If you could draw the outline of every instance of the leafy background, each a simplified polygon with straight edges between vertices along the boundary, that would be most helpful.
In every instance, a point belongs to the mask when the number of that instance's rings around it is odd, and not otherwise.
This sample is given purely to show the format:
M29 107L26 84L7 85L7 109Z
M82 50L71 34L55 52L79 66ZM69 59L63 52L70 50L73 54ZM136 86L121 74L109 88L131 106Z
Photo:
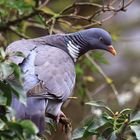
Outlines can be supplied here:
M95 27L101 27L109 31L113 38L113 44L119 54L115 57L101 51L93 52L80 58L79 62L76 67L77 75L77 83L74 90L74 94L77 98L65 103L63 109L67 116L71 118L72 122L73 128L81 128L76 135L74 130L74 136L79 135L86 137L88 139L95 139L98 137L87 137L93 135L98 125L94 123L97 118L101 127L105 124L99 121L106 117L106 122L110 121L111 114L103 114L101 113L107 110L101 110L102 102L94 102L91 106L85 105L85 102L102 100L106 104L104 105L110 107L114 115L118 112L117 116L121 118L120 112L124 109L126 115L120 123L124 124L127 119L131 121L135 116L139 116L140 88L140 75L139 71L140 67L139 58L139 42L140 38L139 34L140 28L139 24L140 20L139 14L140 10L139 11L140 2L136 0L126 8L122 9L118 6L120 2L114 0L110 1L91 0L87 1L82 0L77 1L69 0L52 0L48 1L34 0L0 0L0 46L4 48L13 41L23 38L31 38L51 34L73 32L84 28ZM3 73L2 77L3 81L13 70L18 80L20 80L20 73L17 66L6 61L7 58L1 49L1 65L0 74ZM64 136L59 127L58 130L51 135L48 139L66 139L67 135ZM4 89L3 93L8 100L1 97L1 104L9 107L11 94L13 92L8 93ZM115 10L111 7L104 7L104 10L100 7L108 4L110 2L114 2L113 6L120 10ZM127 133L127 139L136 139L135 134ZM116 135L109 131L107 134L115 140ZM135 127L130 128L138 135L139 128ZM1 90L6 88L2 80L0 88ZM18 92L17 95L24 103L24 98L19 96ZM129 117L132 112L136 112L133 117ZM33 133L33 135L37 133L36 127ZM116 124L112 118L112 124ZM21 121L17 125L21 127ZM96 127L90 127L93 123ZM76 5L76 3L81 3L81 5ZM10 83L16 85L13 81ZM124 4L122 0L120 4ZM116 96L116 92L120 94ZM125 3L130 2L126 0ZM131 112L128 108L132 109ZM89 119L89 122L85 122ZM11 128L11 125L7 126Z

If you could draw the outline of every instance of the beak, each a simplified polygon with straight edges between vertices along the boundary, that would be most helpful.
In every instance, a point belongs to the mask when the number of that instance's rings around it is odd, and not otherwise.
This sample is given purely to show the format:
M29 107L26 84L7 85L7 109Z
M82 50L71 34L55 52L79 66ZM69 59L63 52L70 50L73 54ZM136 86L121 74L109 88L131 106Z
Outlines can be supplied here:
M117 53L115 49L114 49L112 45L111 45L109 46L108 47L108 51L114 55L114 57Z

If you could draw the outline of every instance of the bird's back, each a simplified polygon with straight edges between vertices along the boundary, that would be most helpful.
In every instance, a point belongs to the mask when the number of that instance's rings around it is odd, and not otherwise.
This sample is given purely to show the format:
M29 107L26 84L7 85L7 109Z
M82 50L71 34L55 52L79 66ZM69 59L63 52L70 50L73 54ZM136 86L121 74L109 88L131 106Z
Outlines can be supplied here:
M6 49L7 52L20 51L25 55L25 58L17 56L12 56L10 59L14 62L20 65L23 72L25 81L24 84L25 89L30 92L30 95L35 96L40 94L42 96L43 93L43 97L54 99L54 98L62 100L66 100L69 96L71 93L75 83L75 71L74 64L70 56L64 51L54 46L47 45L47 42L43 45L36 41L35 42L31 40L21 40L15 42L8 46L7 51Z
M23 53L25 57L13 56L10 57L11 60L20 66L23 73L24 81L23 85L24 89L27 93L28 96L27 101L27 106L25 106L18 101L15 97L13 97L12 102L12 106L16 111L16 118L19 119L31 119L38 127L41 134L44 130L45 120L45 111L50 114L54 115L55 116L59 115L61 112L61 107L64 101L69 97L72 92L75 82L75 70L73 61L69 55L63 50L55 46L49 45L51 44L46 42L41 43L39 38L39 41L35 40L21 40L14 42L7 47L6 52L9 53L17 51L19 51Z

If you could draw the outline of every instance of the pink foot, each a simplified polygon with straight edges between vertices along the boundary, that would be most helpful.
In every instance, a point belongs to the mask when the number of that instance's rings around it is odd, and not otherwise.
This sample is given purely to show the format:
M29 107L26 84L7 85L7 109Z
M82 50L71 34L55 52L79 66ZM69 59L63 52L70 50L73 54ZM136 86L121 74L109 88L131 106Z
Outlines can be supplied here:
M61 118L67 118L65 114L61 111L56 117L56 119L57 125L59 123Z
M71 122L62 111L57 115L56 120L57 124L60 123L62 124L62 132L65 132L66 134L72 130Z

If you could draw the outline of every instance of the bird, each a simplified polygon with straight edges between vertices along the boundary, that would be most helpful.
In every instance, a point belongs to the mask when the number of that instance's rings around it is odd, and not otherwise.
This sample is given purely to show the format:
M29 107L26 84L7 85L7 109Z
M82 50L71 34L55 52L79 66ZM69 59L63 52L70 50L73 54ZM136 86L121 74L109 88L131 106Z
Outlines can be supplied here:
M11 56L9 59L13 62L20 66L21 70L23 74L24 81L23 82L23 88L26 93L27 97L27 105L20 103L16 97L13 97L11 106L15 109L16 113L16 119L29 119L34 122L39 129L39 133L43 133L45 128L45 112L46 112L56 117L56 121L58 122L62 116L66 117L64 113L60 110L63 104L72 94L73 89L75 85L76 74L75 70L75 66L77 62L79 57L91 50L95 51L98 49L107 51L116 56L116 50L113 48L111 35L105 30L101 28L90 28L84 30L78 31L73 33L49 35L41 37L30 39L22 39L14 42L9 45L6 49L6 53L16 52L19 51L23 53L24 57L15 56Z

